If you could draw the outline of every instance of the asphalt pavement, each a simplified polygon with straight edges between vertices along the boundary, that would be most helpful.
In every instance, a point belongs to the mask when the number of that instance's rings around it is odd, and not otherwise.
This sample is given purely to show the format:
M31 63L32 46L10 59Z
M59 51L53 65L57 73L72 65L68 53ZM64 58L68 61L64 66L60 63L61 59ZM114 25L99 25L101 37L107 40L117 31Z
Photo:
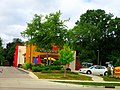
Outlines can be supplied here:
M108 89L104 87L98 87L79 85L70 84L62 83L52 82L52 80L38 79L32 72L28 71L22 71L17 69L19 68L12 67L0 67L1 68L4 70L2 71L4 72L0 73L0 90L102 90L100 89L105 90L113 90L111 89L108 88ZM117 86L114 90L120 90L119 86L118 88ZM82 82L86 82L84 81L79 81ZM77 81L79 80L74 80Z
M24 72L18 70L14 67L5 67L1 66L0 69L1 70L2 70L0 73L0 78L33 78L31 77L27 74Z
M93 87L87 86L87 87L80 85L69 84L61 83L51 82L47 80L41 80L43 79L38 80L32 79L20 79L16 78L18 79L14 78L0 78L0 90L29 90L27 89L32 90L100 90L100 89L104 90L108 90L110 89L106 89L103 87ZM118 89L113 89L116 90L120 90Z

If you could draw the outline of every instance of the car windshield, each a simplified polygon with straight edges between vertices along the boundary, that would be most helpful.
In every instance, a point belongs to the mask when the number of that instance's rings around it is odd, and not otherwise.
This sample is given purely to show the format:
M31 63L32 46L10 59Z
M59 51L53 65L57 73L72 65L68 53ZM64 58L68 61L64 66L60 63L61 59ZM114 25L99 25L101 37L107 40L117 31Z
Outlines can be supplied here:
M93 67L95 66L92 66L88 68L92 69L95 68Z

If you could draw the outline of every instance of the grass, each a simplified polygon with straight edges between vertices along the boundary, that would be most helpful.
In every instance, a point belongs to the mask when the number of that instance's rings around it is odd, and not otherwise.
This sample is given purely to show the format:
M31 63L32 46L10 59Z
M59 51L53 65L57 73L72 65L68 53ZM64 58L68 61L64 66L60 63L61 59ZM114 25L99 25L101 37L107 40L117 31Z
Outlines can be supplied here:
M34 72L34 74L38 76L39 79L51 79L66 80L78 80L91 81L89 82L79 82L65 81L54 81L56 82L65 83L74 84L81 85L96 86L120 86L120 83L113 83L115 81L116 82L120 82L120 78L111 77L105 76L101 77L105 80L103 81L113 81L113 82L105 83L107 82L102 83L98 82L91 82L92 80L92 78L84 75L78 75L78 73L67 73L67 76L65 77L63 77L64 73L56 72L49 72L45 73L44 71L44 73L40 72Z
M44 73L38 72L34 72L35 75L38 76L39 79L54 79L67 80L85 80L92 81L92 78L87 76L81 75L79 75L75 73L76 74L72 73L67 73L66 77L63 77L64 73L52 73L54 72L50 73Z
M103 76L103 80L105 81L109 81L120 82L120 78L111 77L107 76Z
M54 81L57 82L64 83L75 84L80 85L84 85L97 86L120 86L120 83L104 83L92 82L77 82L65 81Z

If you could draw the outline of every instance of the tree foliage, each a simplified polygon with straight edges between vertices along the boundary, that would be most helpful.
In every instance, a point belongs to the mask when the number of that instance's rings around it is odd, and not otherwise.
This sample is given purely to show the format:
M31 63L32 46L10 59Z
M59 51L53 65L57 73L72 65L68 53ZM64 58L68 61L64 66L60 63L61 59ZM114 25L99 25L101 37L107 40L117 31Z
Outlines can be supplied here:
M62 50L59 50L60 55L59 59L61 64L64 65L68 64L74 60L74 53L70 48L68 45L64 45Z
M2 65L4 61L3 50L2 43L2 39L0 37L0 65Z
M74 60L74 53L66 43L65 45L64 45L62 50L59 50L60 56L59 58L58 58L62 66L63 64L64 67L64 77L66 77L66 64L68 64Z
M94 64L106 64L104 63L112 60L113 64L115 64L115 60L117 59L118 60L119 59L120 51L120 18L112 16L114 15L110 13L106 13L104 10L98 9L96 10L87 10L86 13L82 14L75 24L76 24L73 29L67 30L67 28L65 24L64 23L69 20L60 20L61 12L59 11L55 13L51 13L48 15L44 16L35 14L34 18L33 19L30 23L27 23L27 27L26 30L21 33L23 36L28 37L29 37L29 43L34 44L36 44L38 50L42 49L43 48L48 51L49 50L51 50L53 44L58 46L59 48L63 48L63 45L67 42L72 48L73 49L79 52L79 59L83 62L93 62ZM99 51L99 58L100 62L98 63L97 63L98 53L98 49ZM117 56L116 54L115 52L117 52ZM112 58L112 59L110 58L111 56Z
M23 36L28 36L30 37L29 42L30 40L30 43L34 44L38 47L37 49L39 50L43 48L46 50L51 50L52 46L51 44L54 44L61 48L64 44L66 41L66 25L65 27L64 22L68 21L66 20L61 20L60 17L61 13L60 11L55 13L50 13L50 14L45 16L44 18L43 15L37 15L36 13L32 21L32 22L27 24L27 29L23 32L22 33Z
M81 15L79 20L77 20L76 25L71 31L74 34L71 36L72 40L74 49L79 51L80 54L79 55L81 61L85 61L92 62L95 64L97 64L97 60L98 56L97 57L98 53L97 50L99 50L100 57L100 61L99 63L105 64L105 62L110 61L110 58L107 58L111 55L113 55L112 52L115 51L117 52L117 50L119 55L120 53L120 45L119 47L120 39L120 28L119 30L120 25L120 23L119 25L120 19L118 17L114 18L113 19L113 15L111 13L107 14L104 10L98 9L96 10L87 10L86 13L85 13Z

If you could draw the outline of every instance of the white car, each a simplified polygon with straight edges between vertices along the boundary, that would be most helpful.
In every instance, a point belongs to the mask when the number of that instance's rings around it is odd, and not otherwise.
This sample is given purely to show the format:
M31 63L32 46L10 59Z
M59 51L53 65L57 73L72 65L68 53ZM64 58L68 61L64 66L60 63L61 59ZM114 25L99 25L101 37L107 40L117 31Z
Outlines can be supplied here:
M106 76L108 71L108 70L105 66L95 65L96 66L92 66L88 68L82 68L78 71L81 73L90 74L99 75Z

